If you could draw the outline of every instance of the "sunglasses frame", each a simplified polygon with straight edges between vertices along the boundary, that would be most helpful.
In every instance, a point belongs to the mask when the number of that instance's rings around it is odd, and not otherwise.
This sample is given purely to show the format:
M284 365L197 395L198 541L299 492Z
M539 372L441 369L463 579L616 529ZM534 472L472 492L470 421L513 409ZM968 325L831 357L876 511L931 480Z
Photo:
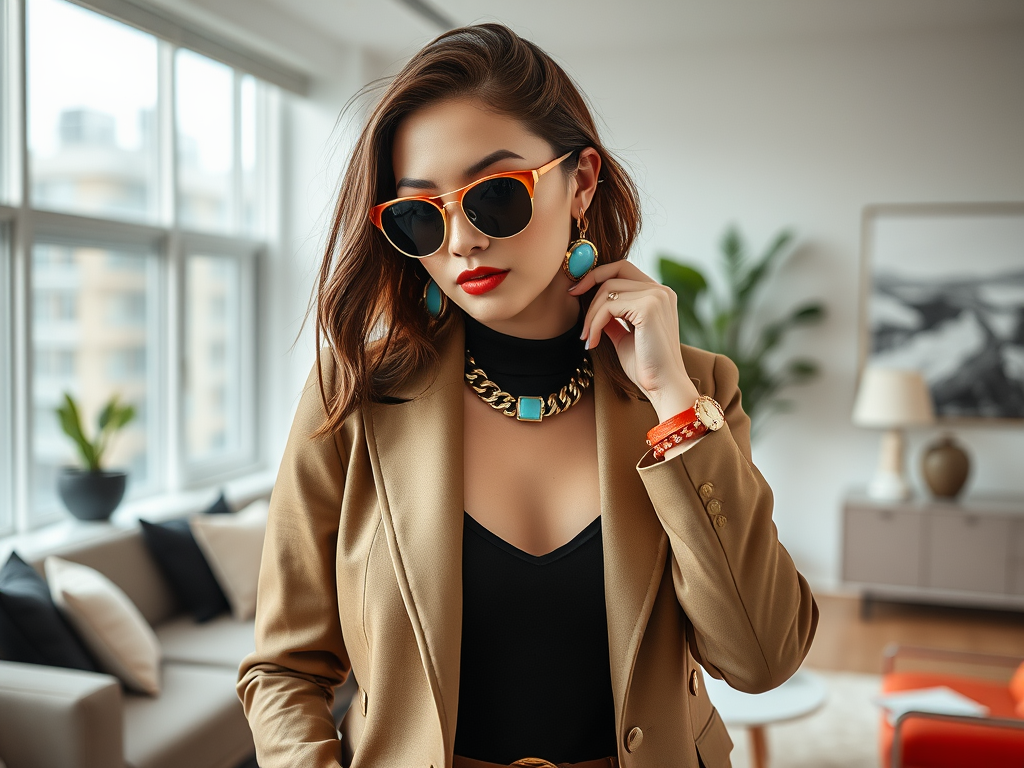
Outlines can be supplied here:
M574 151L570 151L536 169L508 171L489 175L476 180L458 189L434 196L424 196L420 195L400 197L372 207L369 212L370 221L380 230L391 245L402 254L412 258L421 259L435 254L440 251L447 239L448 224L446 206L457 203L461 209L463 199L470 190L481 183L498 178L513 178L522 182L526 188L530 197L531 207L530 219L525 227L515 234L503 237L489 235L474 225L467 215L467 221L482 234L491 239L507 239L522 233L532 220L534 209L534 189L540 177L567 159ZM419 200L434 206L441 214L444 227L444 232L441 243L434 252L420 256L407 253L396 245L388 236L382 224L382 215L385 209L392 205L409 200ZM441 203L442 198L457 194L456 199Z

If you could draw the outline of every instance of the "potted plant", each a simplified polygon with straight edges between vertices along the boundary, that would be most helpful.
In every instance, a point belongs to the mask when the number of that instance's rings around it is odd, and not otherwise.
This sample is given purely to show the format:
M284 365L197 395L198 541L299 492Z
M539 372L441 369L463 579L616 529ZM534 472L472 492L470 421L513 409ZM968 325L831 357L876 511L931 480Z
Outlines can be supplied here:
M98 428L94 440L90 441L84 433L77 404L71 395L65 391L63 404L55 410L63 430L73 441L84 464L84 468L64 466L58 478L58 492L65 505L74 516L83 520L107 520L122 500L126 485L127 473L123 471L107 471L102 468L102 459L111 438L135 417L135 406L119 404L117 393L113 395L100 412L98 419Z
M807 382L818 374L818 365L813 359L798 357L782 364L772 358L785 334L796 326L819 323L825 317L825 306L817 301L809 301L790 309L776 319L762 324L756 323L752 310L759 293L763 291L771 270L787 251L794 237L788 229L780 232L760 256L751 258L738 228L728 227L721 241L721 267L727 284L724 291L712 291L706 278L695 265L676 261L664 254L660 254L659 267L662 281L676 292L681 340L685 343L728 356L738 367L743 407L751 419L755 434L769 413L786 410L792 406L792 402L777 396L780 390L792 384ZM788 297L788 292L782 291L773 295Z

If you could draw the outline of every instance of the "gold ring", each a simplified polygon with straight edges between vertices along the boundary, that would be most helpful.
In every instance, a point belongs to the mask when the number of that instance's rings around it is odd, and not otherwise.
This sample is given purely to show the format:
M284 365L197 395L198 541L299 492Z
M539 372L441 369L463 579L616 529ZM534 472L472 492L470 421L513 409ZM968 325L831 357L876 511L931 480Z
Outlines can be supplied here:
M607 296L608 300L613 300L617 299L619 294L614 291L610 291Z

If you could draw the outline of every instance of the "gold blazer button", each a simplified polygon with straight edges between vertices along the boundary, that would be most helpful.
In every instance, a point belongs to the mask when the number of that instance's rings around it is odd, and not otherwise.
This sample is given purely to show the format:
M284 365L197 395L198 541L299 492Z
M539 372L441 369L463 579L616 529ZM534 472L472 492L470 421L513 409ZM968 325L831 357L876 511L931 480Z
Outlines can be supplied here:
M707 504L707 511L712 514L718 514L721 512L722 508L721 502L717 499L711 499Z
M699 493L701 497L705 500L709 499L712 495L714 491L714 487L712 483L708 482L704 482L699 488Z
M689 682L689 690L691 694L695 696L698 695L700 686L699 679L699 675L696 669L691 671Z
M641 745L644 736L642 730L638 727L634 727L629 732L626 738L625 745L627 752L633 752Z

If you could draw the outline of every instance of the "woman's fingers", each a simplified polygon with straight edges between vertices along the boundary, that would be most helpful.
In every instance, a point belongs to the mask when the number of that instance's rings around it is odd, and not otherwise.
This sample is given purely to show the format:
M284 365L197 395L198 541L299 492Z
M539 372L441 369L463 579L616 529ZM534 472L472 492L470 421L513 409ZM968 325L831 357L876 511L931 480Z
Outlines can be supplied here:
M623 278L655 284L659 283L630 262L623 259L596 267L588 273L577 283L568 290L575 295L579 295L585 292L595 285L613 278Z
M585 321L584 338L588 338L588 348L592 348L600 342L601 333L612 319L621 318L634 327L642 326L652 318L662 313L665 308L660 305L668 301L668 294L657 286L644 288L623 290L612 300L608 294L616 291L603 291L592 303L588 311L588 317Z

